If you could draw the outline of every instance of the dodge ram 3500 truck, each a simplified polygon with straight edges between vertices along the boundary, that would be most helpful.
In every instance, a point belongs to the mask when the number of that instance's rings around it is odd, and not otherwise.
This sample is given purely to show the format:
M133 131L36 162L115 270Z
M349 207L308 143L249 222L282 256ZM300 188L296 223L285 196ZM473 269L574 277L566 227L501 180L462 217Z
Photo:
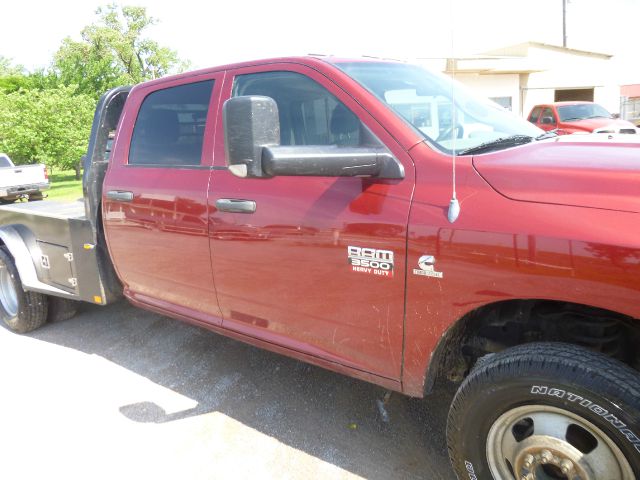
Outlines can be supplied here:
M96 110L84 172L84 203L66 205L43 202L0 207L0 314L10 329L26 333L50 319L73 315L75 300L105 305L123 294L132 304L415 397L427 396L440 381L460 383L448 415L447 440L453 468L460 479L639 479L640 475L640 144L570 138L559 140L492 104L475 98L447 79L416 66L388 61L306 57L268 60L212 68L112 90L103 96Z

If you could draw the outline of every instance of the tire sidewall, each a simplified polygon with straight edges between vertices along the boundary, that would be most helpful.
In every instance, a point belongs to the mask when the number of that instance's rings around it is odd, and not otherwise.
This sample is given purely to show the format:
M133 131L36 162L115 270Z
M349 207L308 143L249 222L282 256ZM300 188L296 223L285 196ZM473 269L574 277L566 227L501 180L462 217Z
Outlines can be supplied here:
M8 269L13 285L17 295L18 305L17 315L12 316L5 310L4 306L0 303L0 318L12 331L19 331L21 326L20 318L25 307L25 296L22 288L17 270L14 265L11 257L7 254L5 250L0 249L0 267Z
M454 466L460 478L479 479L492 478L487 459L487 436L493 424L501 415L517 407L528 405L536 405L556 407L578 415L601 429L620 449L633 469L636 478L640 478L640 413L637 408L624 401L611 395L580 387L577 383L532 375L524 375L520 378L510 379L468 392L457 413L464 419L464 431L450 432L450 436L456 444L456 456Z

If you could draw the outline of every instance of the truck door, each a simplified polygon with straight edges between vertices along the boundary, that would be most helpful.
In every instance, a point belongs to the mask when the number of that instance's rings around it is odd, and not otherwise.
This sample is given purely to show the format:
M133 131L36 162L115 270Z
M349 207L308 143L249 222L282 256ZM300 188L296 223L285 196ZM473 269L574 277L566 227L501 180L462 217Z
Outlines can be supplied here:
M120 279L124 282L126 295L134 300L205 322L221 324L212 276L208 236L207 188L213 159L213 137L215 129L215 116L223 74L209 74L135 88L130 95L115 143L110 167L106 176L103 191L103 214L108 246Z
M380 125L348 95L325 77L310 68L286 64L239 69L228 73L222 97L246 95L265 95L274 98L280 111L281 145L360 145L366 130L384 143L403 164L407 176L401 180L377 180L360 178L296 177L276 177L269 179L245 179L236 177L226 170L213 170L209 196L212 261L224 327L339 364L392 379L399 379L402 357L406 238L409 209L414 180L414 169L409 157ZM223 128L216 131L215 166L225 166Z

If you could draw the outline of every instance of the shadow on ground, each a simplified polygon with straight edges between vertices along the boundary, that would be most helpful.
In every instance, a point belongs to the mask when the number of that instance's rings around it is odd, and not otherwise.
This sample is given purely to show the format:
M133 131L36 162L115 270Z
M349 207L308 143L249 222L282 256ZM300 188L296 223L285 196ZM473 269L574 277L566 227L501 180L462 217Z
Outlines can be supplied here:
M196 401L198 406L189 410L168 414L152 401L120 406L120 413L132 421L162 423L211 412L218 411L281 442L360 476L371 479L406 478L453 479L447 456L444 435L446 413L454 391L446 386L424 401L393 394L386 403L387 423L378 405L386 393L382 388L250 346L180 322L134 308L122 302L108 307L84 306L79 315L68 321L52 324L30 334L34 338L100 356Z

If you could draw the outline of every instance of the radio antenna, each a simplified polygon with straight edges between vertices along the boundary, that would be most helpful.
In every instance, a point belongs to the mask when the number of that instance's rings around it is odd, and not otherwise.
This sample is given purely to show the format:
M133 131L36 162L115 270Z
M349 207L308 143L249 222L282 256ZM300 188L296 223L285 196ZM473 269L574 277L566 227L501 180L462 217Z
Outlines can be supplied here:
M453 4L453 0L450 0L451 43L451 62L452 68L451 75L452 79L451 88L451 136L452 164L452 197L449 206L447 216L449 222L454 223L457 219L460 213L460 206L456 192L456 157L457 155L456 148L457 125L455 95L455 77L456 63L454 47L454 27Z

